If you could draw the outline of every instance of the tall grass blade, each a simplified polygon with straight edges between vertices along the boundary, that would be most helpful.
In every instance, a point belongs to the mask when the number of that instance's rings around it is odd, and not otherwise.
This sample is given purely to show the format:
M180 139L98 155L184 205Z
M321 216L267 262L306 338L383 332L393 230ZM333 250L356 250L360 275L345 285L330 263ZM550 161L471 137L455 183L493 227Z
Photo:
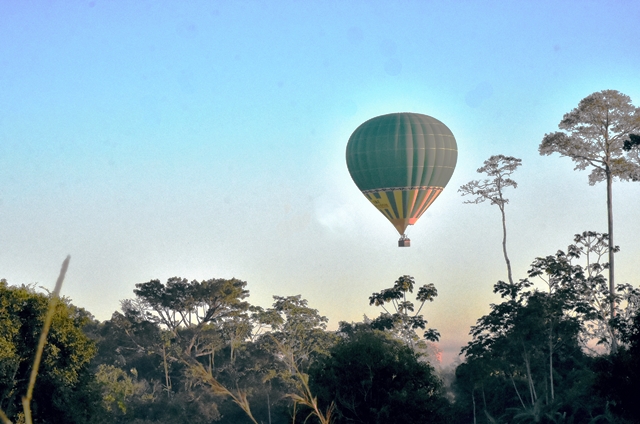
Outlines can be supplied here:
M23 406L26 424L32 424L31 410L30 407L38 371L47 337L51 324L59 299L59 295L68 267L70 259L70 255L68 255L62 264L61 270L51 297L50 296L48 309L44 324L40 334L40 338L32 368L27 393L22 399Z

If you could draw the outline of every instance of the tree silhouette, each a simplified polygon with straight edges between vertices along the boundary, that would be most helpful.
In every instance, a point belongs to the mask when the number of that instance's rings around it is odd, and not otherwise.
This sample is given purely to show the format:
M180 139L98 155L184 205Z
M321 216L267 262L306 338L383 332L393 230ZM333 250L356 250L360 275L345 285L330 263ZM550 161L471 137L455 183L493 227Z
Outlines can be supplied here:
M514 284L513 280L510 260L507 253L506 243L507 233L506 227L505 206L509 200L504 197L503 190L508 187L517 188L517 183L509 177L521 164L521 159L513 157L501 155L494 155L485 161L483 166L476 171L479 173L484 173L493 179L478 180L474 180L460 187L459 191L464 196L468 195L475 196L475 199L466 201L463 203L481 203L487 200L493 205L497 205L500 210L502 219L503 237L502 246L508 274L508 279L510 284Z
M612 320L615 315L614 297L615 293L614 264L614 251L612 192L612 183L615 176L624 180L632 179L638 168L624 156L623 146L630 133L638 131L640 127L640 108L634 107L629 97L615 90L604 90L590 95L580 101L578 107L565 114L558 127L563 131L545 134L539 148L540 155L549 155L556 153L572 159L576 164L575 169L583 170L591 167L589 185L606 180L609 245L609 285ZM612 347L615 352L615 338Z

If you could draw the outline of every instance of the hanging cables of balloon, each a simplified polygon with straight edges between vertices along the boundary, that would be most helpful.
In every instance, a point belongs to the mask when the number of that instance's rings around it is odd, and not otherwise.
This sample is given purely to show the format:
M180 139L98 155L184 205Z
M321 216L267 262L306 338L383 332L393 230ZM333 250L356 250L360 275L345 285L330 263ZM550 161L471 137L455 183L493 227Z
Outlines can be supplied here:
M411 240L405 235L407 234L402 234L399 240L398 241L398 247L410 247L411 245Z

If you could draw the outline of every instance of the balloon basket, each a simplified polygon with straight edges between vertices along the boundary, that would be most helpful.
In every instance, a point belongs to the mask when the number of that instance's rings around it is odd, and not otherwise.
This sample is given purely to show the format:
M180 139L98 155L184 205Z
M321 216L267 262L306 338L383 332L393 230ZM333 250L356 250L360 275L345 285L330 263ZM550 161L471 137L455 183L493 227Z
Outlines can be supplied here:
M404 235L402 235L402 236L398 241L398 247L410 247L410 239Z

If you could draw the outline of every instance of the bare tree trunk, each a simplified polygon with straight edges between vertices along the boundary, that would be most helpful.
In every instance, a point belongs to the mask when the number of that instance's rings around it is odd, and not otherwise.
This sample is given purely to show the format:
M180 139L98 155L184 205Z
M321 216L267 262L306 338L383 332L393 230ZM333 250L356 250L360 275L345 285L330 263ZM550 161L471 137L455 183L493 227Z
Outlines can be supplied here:
M524 350L523 355L523 359L525 363L526 370L529 389L530 393L531 405L534 406L537 399L537 393L536 393L531 371L529 358L523 343L523 348Z
M472 396L473 410L473 414L474 424L476 424L476 405L475 401L474 392L475 388L473 389L472 390Z
M484 386L483 382L481 386L482 388L483 405L483 409L486 415L487 412L487 407L485 393Z
M523 407L523 409L526 409L526 407L520 394L518 390L512 375L511 374L509 375L512 382L513 386L520 401Z
M171 388L171 383L168 371L168 367L166 359L166 352L164 344L163 347L163 361L165 376L165 382L167 391L167 395L170 400Z
M549 405L549 385L548 376L545 374L544 380L545 384L545 405Z
M507 232L506 229L506 220L504 208L504 204L500 204L500 209L502 217L503 237L502 245L504 257L507 267L509 284L513 285L513 279L512 275L511 264L507 254L506 243Z
M615 293L614 268L614 249L613 224L612 199L612 175L610 170L607 166L606 172L607 192L608 225L609 241L609 288L611 299L610 298L611 317L612 321L615 317L615 301L614 297ZM615 334L612 328L612 334L611 353L617 353L617 342Z
M551 324L550 332L549 337L549 365L550 387L551 397L552 403L554 400L554 390L553 367L553 345L552 336L553 328L553 324Z
M532 407L535 403L536 397L534 393L533 387L533 383L532 378L530 374L530 370L528 360L525 361L525 362L527 373L527 378L530 395L530 399Z
M272 424L271 419L270 403L270 399L269 392L271 387L269 387L269 389L267 392L267 398L268 416L268 420L269 424ZM269 385L270 386L271 386L270 382Z

